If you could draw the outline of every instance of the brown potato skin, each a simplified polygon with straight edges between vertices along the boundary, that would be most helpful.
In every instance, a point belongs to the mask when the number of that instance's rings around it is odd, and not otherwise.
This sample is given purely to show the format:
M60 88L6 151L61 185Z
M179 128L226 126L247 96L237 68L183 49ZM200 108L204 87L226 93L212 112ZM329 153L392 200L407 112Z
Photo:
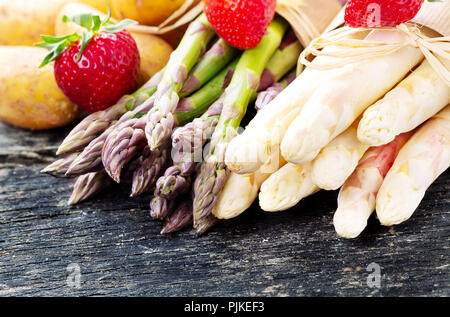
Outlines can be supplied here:
M74 120L79 114L79 108L68 99L58 87L54 77L53 67L53 63L41 68L38 67L47 53L45 49L36 47L16 46L0 46L0 119L15 126L32 130L44 130L63 126L68 124Z
M32 45L41 41L41 34L53 35L54 31L54 24L55 18L59 11L69 0L0 0L0 45Z
M154 26L158 25L164 21L185 2L183 0L110 0L113 15L118 19L122 19L127 18L135 20L144 25L150 25Z

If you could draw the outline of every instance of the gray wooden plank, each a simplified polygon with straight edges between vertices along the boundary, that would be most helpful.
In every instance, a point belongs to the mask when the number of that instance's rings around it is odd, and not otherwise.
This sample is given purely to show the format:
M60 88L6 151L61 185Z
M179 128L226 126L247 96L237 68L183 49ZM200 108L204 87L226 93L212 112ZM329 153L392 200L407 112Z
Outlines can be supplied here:
M69 129L34 133L14 128L0 123L0 296L79 296L105 295L117 296L448 296L450 292L449 264L450 202L450 172L446 172L433 184L413 218L401 225L391 228L381 227L373 216L367 229L360 238L351 241L337 238L332 225L333 210L336 206L336 192L323 192L306 199L293 209L283 213L271 214L261 212L256 205L238 218L218 224L209 234L197 239L189 229L171 236L160 236L161 223L150 219L148 212L148 196L130 200L127 187L116 186L88 202L72 207L65 205L71 191L71 182L39 174L39 170L54 158L54 151ZM367 283L370 272L366 270L370 263L377 263L381 268L381 288L370 288ZM78 264L81 271L81 288L67 286L68 267L72 263Z

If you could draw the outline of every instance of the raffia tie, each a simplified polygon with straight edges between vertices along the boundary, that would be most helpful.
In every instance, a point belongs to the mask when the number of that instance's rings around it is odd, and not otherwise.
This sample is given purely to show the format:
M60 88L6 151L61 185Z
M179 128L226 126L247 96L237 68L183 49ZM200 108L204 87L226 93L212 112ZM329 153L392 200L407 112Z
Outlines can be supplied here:
M448 68L450 64L450 37L427 37L416 23L405 23L395 27L381 29L386 31L403 32L406 36L406 41L391 43L376 41L352 39L348 37L358 33L374 30L381 30L372 28L351 28L345 26L322 35L312 41L308 47L300 54L300 63L308 67L321 70L325 70L337 68L356 63L372 58L392 54L408 46L419 48L425 57L436 72L449 87L450 85L450 72ZM332 61L324 63L313 63L308 60L308 55L334 57ZM322 49L329 46L337 48L330 52Z

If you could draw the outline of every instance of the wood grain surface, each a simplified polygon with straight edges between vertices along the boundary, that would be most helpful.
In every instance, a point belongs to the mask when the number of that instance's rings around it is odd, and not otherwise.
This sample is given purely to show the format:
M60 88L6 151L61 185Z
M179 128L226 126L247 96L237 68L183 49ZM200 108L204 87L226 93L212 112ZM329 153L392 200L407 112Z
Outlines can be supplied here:
M441 176L429 190L420 207L409 221L396 227L382 227L373 216L364 233L356 241L337 238L332 224L337 192L322 192L306 199L290 211L276 214L263 213L256 205L238 218L220 223L208 234L197 239L190 229L171 236L160 236L161 224L149 217L148 198L128 199L128 188L116 186L92 200L73 207L65 205L71 193L72 181L43 175L38 172L55 158L54 151L70 129L31 133L0 123L0 296L264 296L450 296L449 258L450 208L450 171ZM372 274L370 263L379 265L381 274L380 287L369 287ZM67 282L74 266L80 268L81 277L79 287Z

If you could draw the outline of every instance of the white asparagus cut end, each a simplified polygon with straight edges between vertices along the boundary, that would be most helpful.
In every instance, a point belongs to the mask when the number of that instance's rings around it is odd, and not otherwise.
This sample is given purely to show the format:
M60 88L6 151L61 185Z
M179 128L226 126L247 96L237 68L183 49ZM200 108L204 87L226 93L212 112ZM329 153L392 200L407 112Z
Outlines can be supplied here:
M338 136L326 146L321 151L316 157L312 163L311 177L314 184L323 189L328 190L335 190L341 187L349 176L351 175L357 166L359 161L367 150L368 150L369 146L360 142L357 137L357 133L358 121L355 121L348 129Z
M400 151L393 165L382 184L376 200L376 210L377 216L382 225L389 226L401 223L410 218L419 205L424 196L427 189L436 179L440 175L450 166L450 106L447 107L423 125L411 138Z
M336 76L323 82L320 88L316 90L303 108L300 115L291 123L281 143L281 152L284 158L289 162L300 164L307 162L315 158L319 151L338 135L348 128L362 113L366 109L385 94L394 86L416 65L424 58L420 50L411 46L407 46L391 54L372 58L365 61L347 66L343 72ZM398 31L376 30L367 36L368 40L382 41L390 43L407 40L405 35Z
M300 112L303 106L308 99L326 78L332 77L342 71L342 69L326 70L319 70L307 68L275 98L271 102L258 112L248 125L243 133L232 140L227 149L225 160L228 168L233 172L240 174L245 174L257 171L270 158L272 151L279 151L279 146L287 128L292 121ZM314 59L313 63L325 63L335 59L331 57L319 56ZM331 52L337 49L334 47L328 47L323 50Z
M401 82L384 97L366 110L360 122L358 129L358 137L360 141L374 146L378 146L391 142L395 137L401 133L411 131L444 108L450 101L450 89L432 68L426 59L416 70Z
M262 183L282 166L286 163L282 157L278 154L274 160L270 160L257 171L249 174L241 174L231 173L231 174L226 183L212 212L217 219L230 219L238 216L248 209L256 199Z
M290 208L296 205L302 199L313 194L320 189L312 183L311 176L311 164L299 165L288 163L273 174L262 184L260 193L259 194L259 203L262 210L270 212L282 211Z
M353 173L345 182L339 191L338 200L338 207L333 218L333 223L336 231L339 236L350 239L355 238L360 235L367 225L367 221L375 209L376 196L385 176L392 165L400 149L407 141L411 137L412 133L405 133L398 136L391 142L383 146L370 148L364 155Z

